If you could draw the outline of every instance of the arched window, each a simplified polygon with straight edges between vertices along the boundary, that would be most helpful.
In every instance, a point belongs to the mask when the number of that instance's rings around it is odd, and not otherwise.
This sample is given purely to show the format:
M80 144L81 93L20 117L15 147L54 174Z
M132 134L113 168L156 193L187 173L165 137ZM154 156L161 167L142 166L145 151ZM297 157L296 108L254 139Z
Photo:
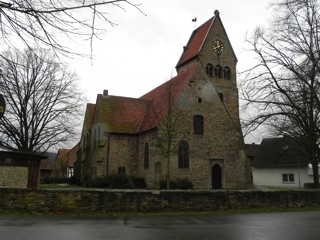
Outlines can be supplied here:
M229 67L225 67L224 70L224 79L228 79L228 81L231 77L231 69Z
M203 123L203 116L199 115L195 115L193 116L193 120L194 134L197 135L203 135L204 124Z
M124 174L122 175L126 174L126 168L124 167L119 167L118 169L118 173L119 175Z
M145 143L144 156L144 168L147 169L149 168L149 144L147 143Z
M210 63L209 62L206 66L206 72L208 76L212 77L213 75L213 65Z
M93 148L96 148L97 144L96 131L96 129L94 129L93 143Z
M215 77L218 78L222 78L222 67L219 65L218 64L215 68Z
M100 132L100 125L98 128L97 134L98 134L97 139L97 143L98 147L101 141L101 138L100 135L101 137Z
M189 146L187 142L186 141L182 141L179 143L178 152L178 167L181 168L189 168Z

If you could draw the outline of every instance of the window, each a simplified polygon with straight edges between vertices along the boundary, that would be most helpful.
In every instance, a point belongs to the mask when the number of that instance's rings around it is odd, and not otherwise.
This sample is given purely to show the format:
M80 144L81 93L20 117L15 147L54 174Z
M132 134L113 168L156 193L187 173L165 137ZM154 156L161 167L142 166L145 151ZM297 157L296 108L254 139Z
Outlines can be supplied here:
M206 65L206 74L211 77L213 76L213 65L209 63Z
M94 134L93 139L94 137L93 142L93 148L96 148L97 144L95 143L97 143L96 130L95 128L94 130Z
M203 116L199 115L195 115L193 116L193 120L194 134L197 135L203 135Z
M223 94L222 93L218 93L218 95L221 101L223 102L224 98Z
M126 168L124 167L119 167L118 169L118 173L119 175L127 173L126 172Z
M294 183L294 174L282 174L282 179L283 183Z
M218 64L215 68L215 77L218 78L222 78L222 67L219 65Z
M198 103L202 103L202 98L198 98Z
M149 168L149 144L147 143L145 143L144 156L144 168L147 169Z
M98 128L98 145L99 145L101 141L100 132L100 125Z
M224 70L224 79L230 79L231 77L231 69L229 67L225 67Z
M178 167L181 168L189 168L189 146L187 142L186 141L182 141L179 143L178 152Z

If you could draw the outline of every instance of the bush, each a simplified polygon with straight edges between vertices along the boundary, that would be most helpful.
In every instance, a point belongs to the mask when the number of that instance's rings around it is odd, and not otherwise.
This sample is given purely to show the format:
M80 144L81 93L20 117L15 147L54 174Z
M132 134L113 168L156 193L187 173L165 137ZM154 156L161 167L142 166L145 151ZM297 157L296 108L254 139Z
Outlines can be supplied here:
M141 189L145 189L147 186L144 178L132 178L132 181L135 188Z
M69 180L69 178L56 177L54 178L50 178L40 179L40 184L46 184L61 183L69 183L70 178Z
M307 189L315 189L316 188L314 183L304 183L304 188Z
M182 189L184 190L189 189L193 189L193 185L191 181L188 180L188 178L179 178L175 180L176 181L170 180L170 189ZM167 183L166 179L162 179L160 182L160 189L166 189L167 187L166 188Z
M146 184L144 178L134 178L130 179L128 176L122 175L109 175L111 176L90 178L83 181L82 185L86 187L105 188L127 189L136 188L146 188Z

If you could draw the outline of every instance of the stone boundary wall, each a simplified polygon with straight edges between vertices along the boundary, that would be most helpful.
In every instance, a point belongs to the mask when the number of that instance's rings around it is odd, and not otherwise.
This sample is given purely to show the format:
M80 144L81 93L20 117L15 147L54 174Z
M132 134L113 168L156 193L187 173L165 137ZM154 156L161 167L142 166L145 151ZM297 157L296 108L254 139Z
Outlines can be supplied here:
M184 212L188 211L192 212L211 211L230 209L263 208L270 208L274 207L281 208L320 206L320 191L313 190L301 191L240 191L179 191L173 190L169 191L127 190L39 190L0 188L0 210L19 211L26 211L32 213L58 213L81 214L105 214L119 212L137 213L158 212Z

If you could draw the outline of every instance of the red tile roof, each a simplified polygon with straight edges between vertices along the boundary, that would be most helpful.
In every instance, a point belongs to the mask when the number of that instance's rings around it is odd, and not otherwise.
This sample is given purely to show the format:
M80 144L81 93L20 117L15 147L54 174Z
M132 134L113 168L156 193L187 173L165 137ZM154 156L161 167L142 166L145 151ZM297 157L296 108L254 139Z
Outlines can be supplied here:
M143 122L141 126L140 131L141 132L148 130L157 126L161 120L165 117L168 110L168 101L171 97L171 100L172 105L174 103L184 87L190 80L194 72L198 65L199 64L195 64L195 65L186 70L175 77L149 92L141 97L139 98L151 101L153 101L147 112ZM169 98L169 90L171 90L171 96Z
M77 151L79 150L80 146L80 142L78 143L69 151L68 150L67 157L67 166L70 167L74 167L74 163L77 159Z
M175 77L142 96L139 99L133 98L114 96L104 96L99 94L97 98L97 102L96 106L99 106L99 110L101 118L100 121L106 124L106 131L111 132L134 134L149 130L157 126L163 119L168 111L168 103L169 91L171 88L171 102L174 103L183 89L192 77L198 65L197 63L182 72ZM186 49L182 55L177 65L177 67L196 57L200 50L215 17L213 17L206 22L193 32L188 42Z
M186 47L179 60L176 67L178 67L197 56L197 55L201 49L201 48L209 30L212 23L215 17L213 17L210 19L198 28L194 30L188 42Z
M43 170L53 170L53 166L49 161L48 159L42 159L40 165L40 169Z
M98 96L100 103L101 121L105 123L105 130L109 132L126 133L131 134L138 133L141 122L150 103L150 102L142 99L130 98L126 97L114 96L102 96L100 93Z

